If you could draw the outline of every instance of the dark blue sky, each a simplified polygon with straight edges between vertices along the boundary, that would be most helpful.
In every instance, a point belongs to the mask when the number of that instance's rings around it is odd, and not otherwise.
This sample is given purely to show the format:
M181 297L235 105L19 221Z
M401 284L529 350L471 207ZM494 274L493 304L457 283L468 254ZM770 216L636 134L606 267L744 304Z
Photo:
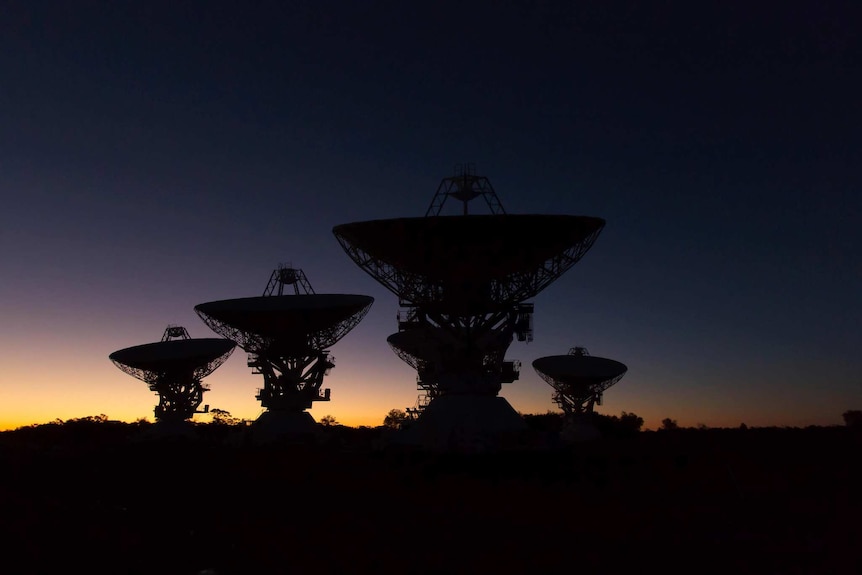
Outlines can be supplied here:
M318 292L366 293L378 298L364 322L334 348L333 401L313 410L349 422L370 422L415 400L414 373L389 350L384 338L396 329L397 300L352 263L331 235L332 226L356 220L423 215L439 182L460 162L473 162L491 181L509 213L568 213L603 217L608 226L582 262L536 297L535 342L511 346L509 357L524 361L521 379L502 392L522 412L551 409L550 388L532 372L531 360L578 345L628 364L630 371L606 396L605 412L636 411L654 425L665 415L693 425L838 423L843 410L862 406L862 302L860 166L862 162L859 18L851 3L786 2L752 6L740 3L402 2L171 2L6 2L0 25L0 275L0 423L74 417L103 412L121 419L152 415L153 395L106 360L113 350L158 339L167 323L185 324L194 337L212 336L191 308L212 299L258 295L279 261L303 268ZM244 417L256 416L258 379L234 357L212 377L208 401Z

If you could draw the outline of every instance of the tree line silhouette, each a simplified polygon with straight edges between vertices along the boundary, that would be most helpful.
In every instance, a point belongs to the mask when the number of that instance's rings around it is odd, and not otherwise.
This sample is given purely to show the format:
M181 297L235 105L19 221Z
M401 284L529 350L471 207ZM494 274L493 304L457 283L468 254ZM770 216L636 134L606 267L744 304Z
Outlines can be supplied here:
M65 444L84 443L99 445L122 442L133 438L155 425L144 418L131 422L112 420L105 414L101 414L65 420L57 419L48 423L34 424L0 432L1 444L17 443L61 446ZM379 426L363 426L353 427L340 424L333 415L324 415L318 419L323 432L346 442L353 438L360 438L372 441L407 427L414 421L403 409L392 409L384 417ZM623 411L619 415L591 414L591 421L603 438L614 439L631 438L645 432L643 418L634 413ZM195 422L190 424L205 439L223 440L231 433L240 431L252 422L236 417L226 410L214 408L210 410L211 422ZM536 414L521 414L530 432L552 435L557 434L564 428L566 422L564 413L550 411ZM800 428L771 426L763 427L747 426L744 422L733 428L711 428L701 423L693 427L682 427L674 418L664 418L655 433L682 433L704 431L734 430L739 432L759 430L787 430ZM862 429L862 410L847 410L842 415L845 428L857 430ZM841 427L842 426L808 426L808 428Z

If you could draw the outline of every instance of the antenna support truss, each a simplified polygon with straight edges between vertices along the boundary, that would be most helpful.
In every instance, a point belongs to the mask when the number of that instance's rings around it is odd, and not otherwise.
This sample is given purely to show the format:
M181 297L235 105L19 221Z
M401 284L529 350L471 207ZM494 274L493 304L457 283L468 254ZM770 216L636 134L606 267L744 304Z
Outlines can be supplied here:
M187 340L191 339L189 334L185 327L176 325L169 325L166 329L161 340L163 342L167 341L180 340Z
M426 212L426 217L439 215L447 199L452 198L463 203L463 215L468 215L468 203L474 199L481 196L486 202L492 214L505 214L505 211L488 178L483 176L475 175L475 166L471 164L456 165L455 175L442 180Z
M303 271L280 263L279 266L273 271L263 294L265 296L279 295L278 296L284 295L285 287L292 286L294 295L314 294L315 293Z

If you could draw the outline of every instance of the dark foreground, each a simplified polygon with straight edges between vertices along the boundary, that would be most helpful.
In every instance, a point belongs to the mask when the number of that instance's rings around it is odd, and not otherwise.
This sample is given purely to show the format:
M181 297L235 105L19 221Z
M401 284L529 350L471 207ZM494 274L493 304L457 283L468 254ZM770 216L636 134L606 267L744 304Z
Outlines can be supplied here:
M843 427L800 430L736 430L645 432L628 439L605 440L564 448L491 454L435 456L388 450L342 440L313 445L230 446L211 438L194 441L132 441L128 436L105 439L84 433L48 440L4 434L0 443L0 523L4 573L225 574L290 573L612 573L663 572L710 573L862 573L861 435Z

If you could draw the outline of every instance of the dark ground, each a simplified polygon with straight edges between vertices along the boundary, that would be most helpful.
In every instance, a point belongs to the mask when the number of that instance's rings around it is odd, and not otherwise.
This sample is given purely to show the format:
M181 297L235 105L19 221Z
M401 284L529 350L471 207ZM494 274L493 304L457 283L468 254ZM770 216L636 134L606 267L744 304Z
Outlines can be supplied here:
M352 440L346 430L319 445L228 446L213 435L194 441L131 441L129 429L63 429L57 425L50 432L0 433L2 573L202 574L312 573L632 573L636 572L737 573L861 573L860 487L862 483L861 434L846 428L644 431L629 439L606 439L565 448L486 454L437 456L370 448L370 442Z

